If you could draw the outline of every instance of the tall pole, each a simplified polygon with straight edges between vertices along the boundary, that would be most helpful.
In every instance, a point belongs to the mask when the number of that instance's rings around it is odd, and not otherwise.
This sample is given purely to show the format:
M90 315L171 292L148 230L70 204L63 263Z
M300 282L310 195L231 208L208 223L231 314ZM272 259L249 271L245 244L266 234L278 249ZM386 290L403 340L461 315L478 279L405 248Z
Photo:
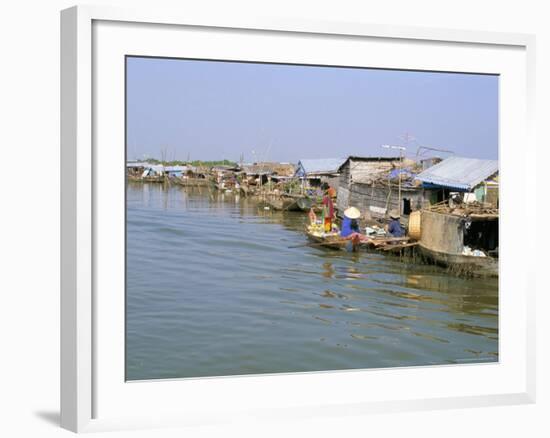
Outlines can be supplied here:
M403 149L399 149L399 159L400 163L398 176L399 180L399 216L401 216L401 209L403 202L401 199L401 172L403 169Z
M400 157L399 155L400 164L400 168L398 174L398 208L399 215L401 215L402 211L401 187L401 173L403 166L403 152L407 148L402 146L388 145L382 145L383 148L390 149L396 149L400 151Z

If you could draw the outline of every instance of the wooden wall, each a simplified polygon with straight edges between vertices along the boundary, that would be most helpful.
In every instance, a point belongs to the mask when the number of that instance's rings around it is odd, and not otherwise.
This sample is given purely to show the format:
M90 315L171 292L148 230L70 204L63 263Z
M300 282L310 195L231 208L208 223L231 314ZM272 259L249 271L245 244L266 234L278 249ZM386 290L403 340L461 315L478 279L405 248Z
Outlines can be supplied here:
M341 185L338 191L337 206L339 215L342 216L345 209L351 206L358 208L363 215L368 211L371 217L376 218L384 218L389 211L394 210L399 210L399 191L397 186L385 187L381 187L356 183L347 188ZM429 204L429 198L427 198L424 190L420 188L417 189L401 188L401 200L405 198L410 200L412 211L419 210Z
M354 183L359 183L368 184L382 175L387 175L388 172L397 167L399 167L399 162L391 161L366 161L350 159L341 169L342 182L347 184Z

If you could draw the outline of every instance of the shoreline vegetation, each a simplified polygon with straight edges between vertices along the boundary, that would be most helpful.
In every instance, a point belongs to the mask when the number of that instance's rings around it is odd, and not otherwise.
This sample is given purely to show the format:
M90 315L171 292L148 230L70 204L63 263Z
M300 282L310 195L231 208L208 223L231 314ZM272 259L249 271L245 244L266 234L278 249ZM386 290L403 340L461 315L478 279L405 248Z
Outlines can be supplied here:
M217 160L194 160L190 161L178 160L165 160L153 158L144 158L141 162L151 163L149 164L168 166L187 166L208 167L206 168L217 166L237 166L238 163L227 159ZM128 161L131 162L138 162L136 161Z

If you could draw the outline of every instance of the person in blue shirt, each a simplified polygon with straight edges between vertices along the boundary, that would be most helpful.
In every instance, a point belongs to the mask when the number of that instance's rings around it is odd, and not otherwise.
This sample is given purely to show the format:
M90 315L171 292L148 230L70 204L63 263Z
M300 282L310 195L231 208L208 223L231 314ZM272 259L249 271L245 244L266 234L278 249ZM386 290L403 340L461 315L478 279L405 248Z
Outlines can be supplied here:
M397 212L393 211L391 212L390 213L390 221L387 228L387 232L393 237L402 237L405 235L405 231L401 224L399 220L400 216Z
M357 220L360 216L360 211L354 207L350 207L344 211L344 216L341 227L340 236L353 241L355 243L363 240L367 237L360 233L359 225Z
M351 218L347 216L344 216L342 223L341 229L341 233L340 233L342 237L347 237L354 233L358 233L360 232L357 220Z

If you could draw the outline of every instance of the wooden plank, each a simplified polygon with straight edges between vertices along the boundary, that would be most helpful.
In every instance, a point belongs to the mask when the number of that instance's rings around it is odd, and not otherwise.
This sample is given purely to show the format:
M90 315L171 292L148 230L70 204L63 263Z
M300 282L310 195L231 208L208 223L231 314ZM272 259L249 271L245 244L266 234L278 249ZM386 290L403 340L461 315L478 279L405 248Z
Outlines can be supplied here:
M398 249L410 247L415 246L419 244L418 242L412 242L410 243L400 244L392 245L388 245L383 247L377 248L378 250L385 251L389 251L394 249Z

